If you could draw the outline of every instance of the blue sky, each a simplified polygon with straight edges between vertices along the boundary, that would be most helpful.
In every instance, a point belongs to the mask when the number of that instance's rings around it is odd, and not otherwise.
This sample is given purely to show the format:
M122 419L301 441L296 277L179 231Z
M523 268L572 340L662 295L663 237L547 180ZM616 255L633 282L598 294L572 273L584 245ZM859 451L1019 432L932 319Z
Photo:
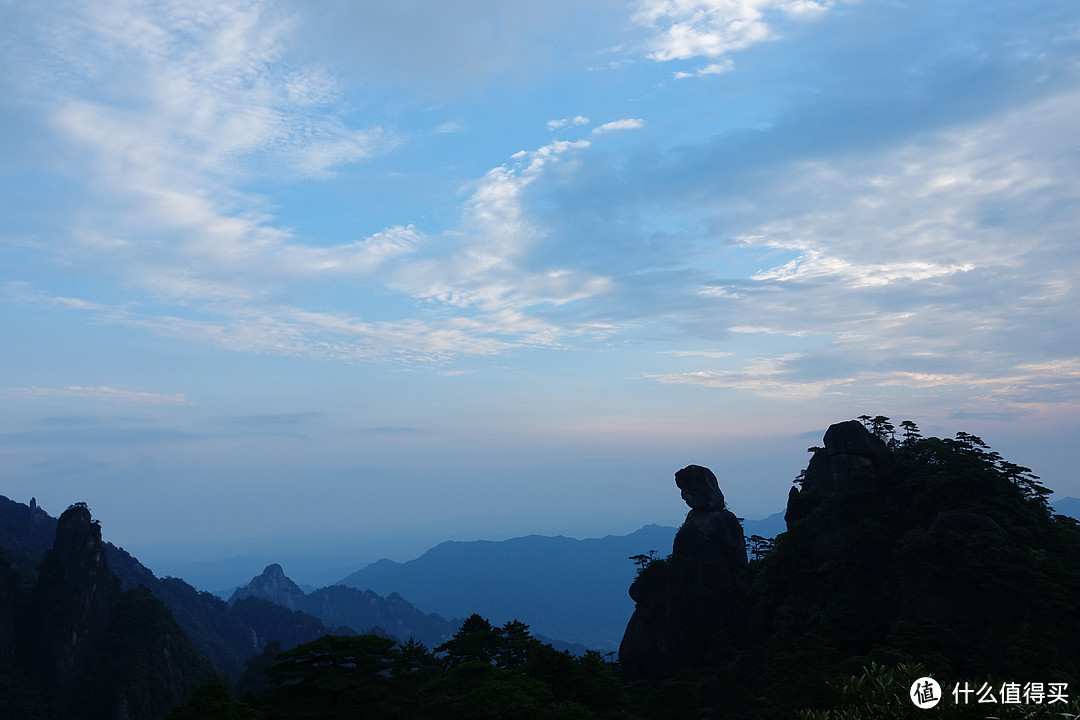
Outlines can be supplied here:
M868 413L915 420L927 434L975 433L1062 495L1080 495L1071 449L1078 429L1080 226L1080 15L1071 1L665 0L395 2L127 1L25 3L0 0L0 333L0 492L57 513L73 501L88 501L110 538L137 554L221 554L267 545L390 554L433 541L560 533L583 537L631 531L648 522L678 524L685 510L670 478L687 463L711 466L737 515L760 517L783 508L788 487L828 424Z

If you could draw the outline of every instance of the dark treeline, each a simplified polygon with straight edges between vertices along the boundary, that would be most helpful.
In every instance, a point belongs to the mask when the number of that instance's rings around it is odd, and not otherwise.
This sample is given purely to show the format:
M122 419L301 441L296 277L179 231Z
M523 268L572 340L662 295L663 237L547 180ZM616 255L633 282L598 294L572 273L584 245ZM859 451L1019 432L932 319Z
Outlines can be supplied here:
M414 641L398 644L393 639L370 635L348 637L327 636L274 656L271 650L249 662L248 670L238 683L241 698L234 698L220 682L200 687L185 706L173 710L169 720L203 720L207 718L263 718L271 720L354 718L407 718L441 720L501 718L579 718L583 720L632 717L630 695L619 680L614 665L594 651L578 657L532 638L527 626L515 620L497 628L476 614L467 619L453 638L433 651Z

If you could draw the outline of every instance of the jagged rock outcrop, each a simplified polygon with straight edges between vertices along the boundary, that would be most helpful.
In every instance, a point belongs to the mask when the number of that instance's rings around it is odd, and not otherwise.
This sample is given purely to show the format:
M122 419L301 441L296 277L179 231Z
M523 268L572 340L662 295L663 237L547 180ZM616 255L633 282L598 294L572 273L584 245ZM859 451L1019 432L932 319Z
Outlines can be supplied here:
M674 541L672 554L667 560L655 560L643 570L629 590L637 605L620 645L620 662L627 673L634 677L662 677L702 665L709 655L739 639L745 626L748 567L743 531L737 517L729 511L714 474L706 468L692 464L676 473L675 479L684 499L691 508Z
M433 648L451 638L456 626L437 615L423 613L396 593L383 597L372 591L337 585L321 588L307 595L285 574L279 564L271 564L247 585L236 590L228 602L234 610L244 609L250 617L253 607L241 608L240 603L251 598L257 598L305 615L324 624L324 632L338 634L370 633L372 627L402 641L412 638ZM286 638L266 635L260 629L260 643L272 639L280 640L287 646ZM298 619L294 618L289 626L296 625Z
M8 639L0 664L0 717L24 717L31 706L33 718L76 720L150 720L163 717L170 708L186 699L193 688L213 676L213 668L198 654L165 606L144 587L122 591L120 581L111 570L99 526L84 503L73 505L54 522L37 507L28 517L33 524L37 514L55 524L55 538L34 576L19 577L16 570L5 562L0 564L0 626L14 625L14 634L0 627L0 639ZM5 528L5 543L22 540L17 547L32 547L41 529L16 523L16 532ZM14 592L16 603L5 602Z
M229 601L230 607L240 600L249 597L259 597L291 610L303 610L306 597L304 591L289 578L285 574L282 567L275 563L267 566L261 574L255 577L245 586L235 590Z
M431 649L451 638L457 625L436 614L425 614L395 592L383 597L370 590L361 590L340 585L317 589L306 597L304 608L307 612L320 618L331 626L348 626L367 634L385 634L405 642L411 638L423 643ZM372 628L380 629L380 633L373 633Z
M51 549L55 538L56 519L51 517L38 505L33 508L0 495L0 545L3 549L4 555L20 574L32 581L35 577L44 553Z
M144 586L167 607L191 643L223 675L238 677L244 672L245 662L253 653L258 653L268 641L275 639L277 627L266 612L256 612L258 623L251 625L242 613L236 612L224 601L209 593L199 591L179 578L160 579L122 548L103 542L109 570L118 577L123 593ZM0 616L0 671L18 655L12 643L15 623L4 619L12 615L18 595L28 593L35 587L38 570L45 553L51 550L55 539L58 520L50 516L38 505L31 507L0 496ZM263 589L279 598L292 597L294 602L304 594L279 569L268 568L270 576L281 574L280 580L263 582ZM317 617L298 624L307 627L306 634L295 630L297 623L291 623L287 635L296 638L293 644L313 639L326 632L347 635L347 628L325 627L316 633ZM4 576L4 559L12 566L9 579ZM33 635L34 653L38 636L35 618ZM34 605L33 598L23 598L23 605Z
M818 499L837 490L851 488L857 483L888 482L892 477L895 460L894 454L883 440L873 434L857 419L830 425L823 438L824 447L816 449L802 477L802 491L794 487L790 490L785 520L789 528L810 511L815 495Z
M37 600L41 621L39 636L42 654L47 663L47 670L61 688L66 688L83 673L105 630L115 614L120 594L120 584L109 568L100 528L84 505L76 505L64 512L58 520L53 548L46 554L39 571Z

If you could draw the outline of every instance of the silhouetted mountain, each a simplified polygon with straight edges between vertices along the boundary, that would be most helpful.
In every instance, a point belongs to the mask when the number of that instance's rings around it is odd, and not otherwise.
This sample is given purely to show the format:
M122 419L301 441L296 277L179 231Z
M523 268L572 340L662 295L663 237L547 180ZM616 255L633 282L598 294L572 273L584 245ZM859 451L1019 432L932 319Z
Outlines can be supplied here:
M241 599L231 606L232 612L254 631L254 640L260 651L270 641L276 640L287 650L335 631L320 619L302 611L289 609L268 600L252 596ZM336 631L336 634L352 635L357 633L350 629L344 628Z
M370 632L374 628L379 628L390 636L402 641L414 639L430 648L441 644L450 638L461 623L455 620L449 621L436 614L425 614L395 592L382 597L369 590L364 591L342 585L336 585L312 591L306 598L304 608L310 613L321 618L329 624L364 628L364 632Z
M617 648L634 605L624 588L636 572L629 556L654 551L661 559L671 552L677 528L649 525L629 535L582 540L560 537L531 536L503 541L448 542L433 548L419 558L403 563L383 559L340 580L341 584L385 594L396 591L421 608L449 617L466 616L474 609L500 623L516 618L529 623L536 636L560 649L568 649L578 655L585 647L608 651ZM785 529L782 511L759 520L744 520L745 536L758 535L771 539Z
M195 686L213 676L212 666L200 656L165 607L144 588L124 590L110 569L100 528L85 505L76 504L63 513L55 525L55 542L44 554L35 576L21 574L4 559L0 560L0 637L6 640L0 660L0 717L118 719L159 718L171 707L185 700ZM32 541L38 537L37 526L50 524L36 517L41 510L22 506L30 515L30 524L5 528L5 542L18 541L27 558L32 556Z
M1052 505L1054 512L1080 520L1080 499L1071 497L1066 497L1056 501Z
M119 578L124 589L145 587L168 607L176 620L202 655L222 674L235 678L243 672L245 660L251 655L259 651L266 640L242 619L232 612L222 600L209 593L199 591L180 579L174 578L160 579L122 548L105 543L110 566Z
M261 574L255 577L245 586L236 589L228 602L231 607L238 601L248 597L258 597L284 607L290 610L301 610L307 595L293 581L287 577L279 564L274 563L267 566Z
M855 717L903 717L910 708L905 691L919 674L931 674L942 683L1040 677L1072 684L1080 673L1080 565L1080 522L1049 512L1044 489L1030 470L1006 461L975 436L960 432L955 439L921 438L914 423L904 423L904 440L896 439L885 417L833 424L790 493L786 515L788 527L762 559L748 564L749 584L738 583L738 565L723 559L743 549L733 525L713 509L707 518L693 501L672 558L647 565L634 585L639 602L624 643L626 667L657 682L643 697L644 714L653 717L789 718L796 707L833 707L839 699L829 684L846 683ZM876 680L896 682L899 704L893 710L891 691L873 697ZM714 610L703 615L702 601ZM676 695L684 704L672 709Z
M605 651L617 648L634 606L625 589L634 576L635 567L628 557L653 550L665 555L671 546L674 529L651 524L629 535L582 540L535 535L498 542L484 541L443 543L405 564L383 559L345 578L340 584L371 590L380 594L396 592L425 610L449 617L464 617L476 612L499 624L516 619L528 624L537 635L581 644L589 648Z
M291 579L306 592L332 584L347 574L381 557L358 552L351 555L341 555L337 554L325 556L287 552L262 552L256 554L195 560L180 560L174 556L182 550L173 550L171 558L152 558L149 562L144 558L144 563L152 567L157 574L180 577L198 589L212 592L225 600L229 599L236 588L245 584L269 564L277 563L289 569ZM216 548L202 547L198 550L191 550L192 554L214 552ZM335 546L333 553L348 553L348 546Z
M209 660L220 673L237 679L243 672L246 660L273 640L285 640L275 636L276 629L273 623L264 623L254 628L241 614L233 612L224 601L210 593L199 591L178 578L158 579L152 572L122 548L105 542L103 546L110 570L119 579L121 589L126 591L144 587L155 597L163 602L200 654ZM50 537L56 534L57 520L46 513L32 501L31 506L20 504L0 495L0 549L5 557L17 559L16 569L28 584L35 580L45 552L52 544ZM294 645L318 636L296 635L291 624L285 623L280 628L295 638Z
M10 563L24 575L30 578L36 577L38 567L45 552L52 547L56 533L56 518L49 516L32 498L29 506L15 502L0 494L0 547Z
M280 565L271 564L247 585L237 589L229 602L235 609L247 598L258 598L319 619L328 628L346 627L366 633L376 628L382 633L403 641L412 638L430 648L441 644L452 636L459 623L449 621L435 614L425 614L395 593L383 597L370 590L365 591L340 585L323 588L306 594L286 576Z
M780 511L758 520L743 520L742 525L745 537L748 538L755 535L770 539L775 537L786 530L786 524L784 520L784 512Z

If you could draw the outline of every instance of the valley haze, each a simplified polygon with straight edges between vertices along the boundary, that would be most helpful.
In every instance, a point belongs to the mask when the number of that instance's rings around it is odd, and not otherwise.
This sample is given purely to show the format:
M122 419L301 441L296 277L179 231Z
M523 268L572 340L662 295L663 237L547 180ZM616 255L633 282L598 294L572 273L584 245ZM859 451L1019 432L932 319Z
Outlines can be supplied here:
M673 472L693 463L713 469L734 513L759 520L777 511L829 423L866 414L914 420L927 437L969 432L1041 477L1058 499L1080 496L1074 445L1080 426L1080 133L1080 17L1074 0L910 0L645 0L365 3L342 0L182 0L168 3L0 2L0 495L60 512L84 500L111 540L160 573L202 573L209 584L222 558L252 557L244 582L274 561L305 585L332 581L384 557L403 563L444 541L497 541L532 535L596 538L681 523L687 508L670 489Z

